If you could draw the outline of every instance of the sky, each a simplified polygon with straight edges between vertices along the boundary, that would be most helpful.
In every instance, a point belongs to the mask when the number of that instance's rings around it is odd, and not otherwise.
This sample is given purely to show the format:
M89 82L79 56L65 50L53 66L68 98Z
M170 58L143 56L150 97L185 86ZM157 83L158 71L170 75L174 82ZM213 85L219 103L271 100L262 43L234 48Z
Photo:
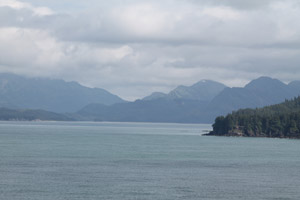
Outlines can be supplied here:
M127 100L132 100L146 96L156 91L161 92L168 92L179 85L191 85L203 79L208 79L221 82L231 87L236 86L243 86L251 80L263 76L268 76L279 79L287 83L293 80L300 80L300 0L294 0L148 0L79 0L0 0L0 72L7 72L32 77L43 77L76 81L86 86L103 88Z

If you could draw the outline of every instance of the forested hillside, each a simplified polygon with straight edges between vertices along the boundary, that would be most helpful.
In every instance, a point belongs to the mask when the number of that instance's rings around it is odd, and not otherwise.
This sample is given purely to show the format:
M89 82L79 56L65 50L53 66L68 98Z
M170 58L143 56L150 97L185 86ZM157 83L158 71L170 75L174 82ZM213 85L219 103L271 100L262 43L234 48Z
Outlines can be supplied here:
M260 137L277 137L281 138L285 137L290 138L300 138L300 96L291 100L287 100L283 103L277 105L269 106L259 109L245 109L239 110L228 115L226 117L222 116L216 118L213 127L213 131L207 135L230 136L237 136Z

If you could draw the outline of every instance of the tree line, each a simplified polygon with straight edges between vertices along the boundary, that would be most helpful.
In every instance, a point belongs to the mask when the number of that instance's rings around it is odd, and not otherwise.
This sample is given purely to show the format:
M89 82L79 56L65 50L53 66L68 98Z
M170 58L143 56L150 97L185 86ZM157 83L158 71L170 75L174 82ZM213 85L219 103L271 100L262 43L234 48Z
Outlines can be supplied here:
M220 116L215 119L215 123L213 125L213 131L208 135L222 135L237 136L260 137L277 137L281 138L285 137L292 138L300 138L300 97L296 97L291 100L287 100L283 103L262 108L252 109L242 109L231 113L226 116Z

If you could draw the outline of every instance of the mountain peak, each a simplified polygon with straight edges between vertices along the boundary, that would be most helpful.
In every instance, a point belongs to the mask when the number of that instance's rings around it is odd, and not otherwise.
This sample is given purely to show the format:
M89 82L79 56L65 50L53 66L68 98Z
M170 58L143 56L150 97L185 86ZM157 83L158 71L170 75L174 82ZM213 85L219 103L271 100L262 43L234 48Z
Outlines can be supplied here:
M152 100L161 98L172 99L181 99L192 100L209 101L211 100L219 93L225 88L228 87L223 84L215 81L203 79L196 83L190 86L179 85L174 89L167 94L159 92L155 92L150 95L143 98L142 100Z
M226 87L224 84L215 81L207 80L202 80L190 86L179 86L168 94L168 98L175 99L187 99L205 101L209 101L211 100L220 92Z
M105 90L100 88L90 88L83 86L76 82L68 82L59 79L37 78L29 78L17 75L0 73L0 107L3 106L13 108L40 109L56 112L74 112L91 103L102 103L108 105L125 101L117 96L112 94Z
M254 80L253 80L245 86L245 88L250 89L259 89L263 88L265 89L269 89L277 87L285 87L286 85L286 84L277 79L272 78L264 76L258 78Z
M208 86L217 85L225 88L226 86L224 84L211 80L203 79L189 87L197 87L201 86L200 87L204 86Z
M160 92L153 92L152 94L143 98L142 100L144 100L148 101L149 100L153 100L165 97L167 94Z

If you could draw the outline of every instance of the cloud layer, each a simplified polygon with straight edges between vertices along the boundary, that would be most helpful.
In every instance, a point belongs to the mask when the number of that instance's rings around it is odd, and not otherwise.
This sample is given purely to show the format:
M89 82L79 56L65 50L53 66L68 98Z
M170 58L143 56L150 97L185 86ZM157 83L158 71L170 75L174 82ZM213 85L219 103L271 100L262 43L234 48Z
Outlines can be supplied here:
M300 24L296 22L300 17L300 2L295 0L280 1L274 0L246 1L232 0L216 1L170 0L164 1L130 0L126 1L114 0L104 3L93 0L85 2L79 1L45 1L33 0L29 1L4 0L0 1L0 72L11 72L31 76L39 76L77 81L88 86L105 88L129 100L142 97L154 91L168 91L179 84L191 84L202 79L210 79L222 82L231 86L243 85L251 79L264 75L275 77L287 82L296 79L300 80Z

